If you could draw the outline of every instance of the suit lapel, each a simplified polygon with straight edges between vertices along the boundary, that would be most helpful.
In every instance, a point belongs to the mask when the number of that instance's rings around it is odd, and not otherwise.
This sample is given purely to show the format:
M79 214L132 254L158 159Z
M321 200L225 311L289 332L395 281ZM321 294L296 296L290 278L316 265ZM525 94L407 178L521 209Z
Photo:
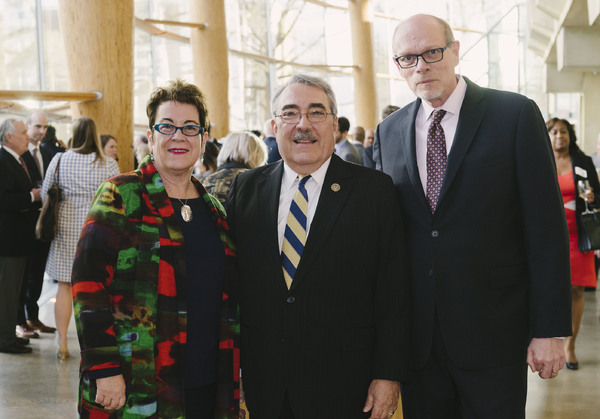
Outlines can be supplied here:
M19 175L22 179L23 183L31 188L32 185L31 180L21 165L8 151L4 150L4 148L0 148L0 153L4 154L4 160L11 163L7 163L12 165L14 169L13 171Z
M482 90L476 85L466 78L467 88L460 112L459 119L452 148L449 153L446 172L439 199L441 205L445 194L449 189L476 134L485 113L484 108L482 104L483 98Z
M334 154L331 159L330 165L325 176L315 214L310 227L308 238L291 287L293 289L300 285L304 276L304 272L308 270L329 235L339 215L347 201L354 186L354 182L352 178L351 173L347 168L350 163L343 162L341 158Z
M404 152L399 154L404 158L410 181L410 182L419 201L423 206L429 210L429 208L421 180L417 163L416 148L415 123L418 111L421 105L421 99L417 99L406 107L406 111L410 117L402 118L400 126L401 136L403 144L402 145Z
M251 204L259 208L258 215L257 224L264 227L264 240L263 238L265 260L262 262L272 270L272 274L267 276L275 280L275 286L280 287L282 291L287 292L287 288L284 277L279 246L278 225L279 200L283 173L283 161L280 160L270 165L263 172L254 185L255 197Z

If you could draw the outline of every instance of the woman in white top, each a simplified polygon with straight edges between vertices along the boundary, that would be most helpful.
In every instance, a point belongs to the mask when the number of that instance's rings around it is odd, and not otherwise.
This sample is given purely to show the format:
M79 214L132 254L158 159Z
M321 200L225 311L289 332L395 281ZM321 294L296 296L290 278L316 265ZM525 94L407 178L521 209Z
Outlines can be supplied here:
M59 216L56 235L52 242L46 266L46 272L49 277L58 281L58 287L55 305L55 318L58 336L58 350L57 355L61 361L69 357L67 345L67 331L72 311L71 282L71 273L77 242L86 216L96 191L102 182L120 173L118 165L114 159L104 157L95 122L88 117L82 117L74 121L72 139L66 152L57 154L50 163L42 188L41 194L44 199L50 187L57 182L60 189Z

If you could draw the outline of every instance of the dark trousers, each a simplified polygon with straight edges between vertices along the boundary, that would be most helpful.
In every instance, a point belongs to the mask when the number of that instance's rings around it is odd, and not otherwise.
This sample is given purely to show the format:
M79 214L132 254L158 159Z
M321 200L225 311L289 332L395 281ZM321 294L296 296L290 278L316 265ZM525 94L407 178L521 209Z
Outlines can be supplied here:
M16 342L15 327L17 315L19 297L23 275L27 259L27 256L19 257L8 257L0 256L0 347L6 347Z
M401 390L404 419L464 419L471 418L502 419L509 418L514 419L525 418L525 409L527 386L527 368L525 354L521 363L479 370L463 370L454 365L447 356L436 319L431 355L424 369L410 372L408 383L402 384Z
M295 419L295 417L292 412L291 407L288 396L286 391L286 394L284 398L284 402L279 417L279 419ZM253 414L252 412L249 412L250 416L251 419L261 419Z
M216 412L216 392L217 384L212 384L193 389L185 390L185 398L186 418L191 419L214 419Z
M17 317L17 324L25 324L27 320L33 321L38 320L39 312L39 307L37 303L41 294L46 263L50 247L50 243L35 240L28 258L21 289L18 314Z

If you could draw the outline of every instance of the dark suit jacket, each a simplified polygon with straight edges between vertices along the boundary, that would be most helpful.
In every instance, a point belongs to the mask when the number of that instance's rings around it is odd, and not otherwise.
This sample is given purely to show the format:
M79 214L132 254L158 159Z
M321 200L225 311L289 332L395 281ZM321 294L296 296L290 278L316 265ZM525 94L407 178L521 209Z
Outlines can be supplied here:
M412 347L411 366L421 368L429 357L436 311L447 353L453 363L464 369L478 369L525 361L526 349L531 337L558 337L571 335L569 260L569 244L563 205L559 189L552 151L544 122L535 103L524 96L480 87L467 80L467 87L436 213L432 215L428 207L416 164L415 139L415 118L420 105L420 99L394 113L378 126L374 148L374 159L378 168L391 175L399 194L409 242L412 286Z
M250 414L264 419L277 418L287 392L296 418L360 418L371 379L402 380L402 351L408 346L402 335L402 324L407 308L404 288L407 278L403 225L396 193L390 178L382 173L346 162L333 154L325 179L305 248L290 290L285 286L278 243L277 221L283 161L240 174L232 185L228 203L228 216L237 248L240 273L240 301L243 385Z
M0 148L0 238L0 256L15 257L27 256L34 239L35 220L37 220L39 204L31 202L31 195L32 183L20 163L4 148Z
M36 181L43 181L43 177L39 170L39 169L30 151L28 149L21 157L25 160L26 164L34 185ZM43 162L44 176L47 171L47 169L53 157L53 156L48 150L44 149L40 145L39 149Z

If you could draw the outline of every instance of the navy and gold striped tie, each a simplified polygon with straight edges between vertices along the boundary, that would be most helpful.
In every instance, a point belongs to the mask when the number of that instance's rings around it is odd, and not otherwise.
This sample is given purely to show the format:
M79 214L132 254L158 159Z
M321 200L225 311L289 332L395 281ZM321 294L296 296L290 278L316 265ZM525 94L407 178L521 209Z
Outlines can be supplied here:
M307 175L299 176L299 180L298 188L294 195L287 220L282 247L282 263L284 276L288 290L290 288L303 251L306 240L307 217L308 207L308 195L305 186L306 183L311 176Z

